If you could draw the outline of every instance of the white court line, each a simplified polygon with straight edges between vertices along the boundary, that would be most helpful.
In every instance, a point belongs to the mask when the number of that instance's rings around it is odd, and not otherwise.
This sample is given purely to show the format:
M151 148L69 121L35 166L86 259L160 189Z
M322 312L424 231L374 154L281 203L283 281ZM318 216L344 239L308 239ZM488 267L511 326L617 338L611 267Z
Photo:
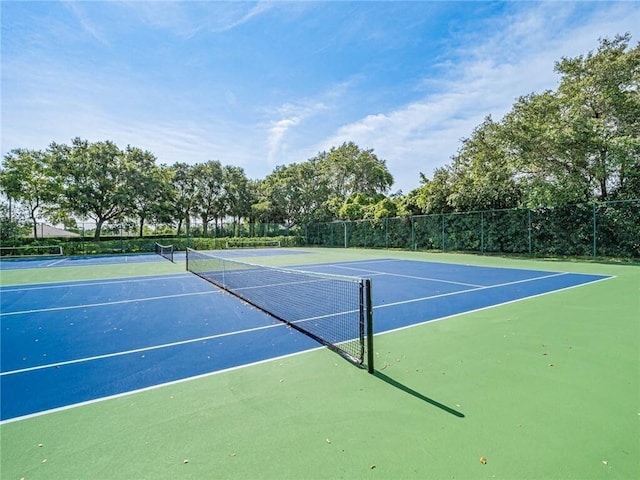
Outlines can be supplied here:
M567 275L569 274L565 272L560 272L549 275L527 279L526 279L487 286L482 286L474 288L441 294L430 296L390 303L377 306L373 309L383 308L405 304L412 303L444 297L457 295L472 292L508 286L523 283L535 281L543 279ZM551 290L555 292L560 290Z
M147 277L132 277L129 279L119 279L100 281L89 281L78 283L65 282L31 287L27 284L16 288L12 288L0 289L0 293L11 292L18 292L34 290L61 288L67 288L82 287L98 285L106 285L122 283L131 283L152 281L156 281L175 278L191 277L191 275L186 273L182 274L159 276L155 275Z
M175 298L196 295L209 295L218 291L214 290L209 290L211 291L198 292L149 297L134 299L122 300L89 304L55 307L22 311L0 313L0 317L36 313L55 311L67 310L96 307L120 304L132 303L157 300L171 298Z
M62 258L64 259L57 260L51 263L42 266L46 267L50 267L63 262L66 261L66 258Z
M467 286L479 288L481 287L485 287L485 285L480 285L446 280L434 278L408 275L377 271L373 270L355 268L338 265L333 265L333 267L364 272L379 275L396 276L394 277L408 278L417 280L432 281L457 285Z
M129 350L65 361L19 369L0 373L0 376L5 376L56 367L80 363L121 356L167 348L221 338L234 335L253 332L271 328L287 326L282 322L279 323L242 330L235 331L218 334L186 340Z
M281 360L313 351L324 349L324 346L316 347L276 357L270 358L207 373L175 380L138 389L76 403L8 419L0 420L0 425L6 424L37 417L53 413L114 399L161 388L186 382L196 380L237 370Z
M400 327L375 334L376 336L395 332L419 326L464 315L482 311L497 307L514 303L521 301L535 298L584 286L616 278L615 276L608 276L590 282L573 285L559 289L540 293L518 298L495 304L490 305L445 316L427 320L421 322ZM569 272L565 272L565 274L569 274Z

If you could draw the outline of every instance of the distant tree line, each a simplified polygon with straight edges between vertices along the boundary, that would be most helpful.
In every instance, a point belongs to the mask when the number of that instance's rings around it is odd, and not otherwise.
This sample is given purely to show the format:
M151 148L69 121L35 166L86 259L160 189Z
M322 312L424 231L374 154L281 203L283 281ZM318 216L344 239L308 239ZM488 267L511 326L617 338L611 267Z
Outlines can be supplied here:
M176 224L178 236L193 218L201 218L205 236L210 224L216 225L229 217L238 222L244 219L251 222L280 223L289 227L315 221L326 221L339 215L344 203L357 194L382 200L394 181L384 162L370 150L363 150L352 143L345 143L303 163L278 167L263 180L249 180L241 167L223 165L218 161L194 164L179 162L170 166L157 165L155 156L151 152L128 146L123 150L110 141L92 143L76 137L69 145L52 143L45 151L15 149L5 156L0 177L0 184L6 197L22 204L33 227L33 235L37 237L37 220L48 217L52 222L74 225L77 218L90 219L95 222L95 238L99 239L104 223L116 220L137 219L141 236L146 221Z
M72 226L77 219L90 219L96 223L95 236L98 240L104 223L135 218L141 235L147 222L175 224L179 235L194 217L201 220L205 236L209 228L231 217L236 222L280 223L288 227L337 220L374 219L410 215L524 207L552 206L585 202L640 198L640 46L630 47L630 34L616 36L613 40L601 39L597 51L573 58L563 58L554 65L561 78L557 90L522 96L500 122L488 117L463 142L449 164L435 170L431 179L420 172L421 186L411 192L390 194L393 178L383 159L378 158L373 149L364 149L350 141L302 162L278 166L265 179L249 180L242 168L213 161L195 164L158 165L153 153L131 146L121 149L110 140L92 143L76 137L69 145L53 143L45 150L14 149L4 157L0 174L0 187L7 200L0 205L3 239L16 227L9 207L16 202L23 208L36 236L39 217Z

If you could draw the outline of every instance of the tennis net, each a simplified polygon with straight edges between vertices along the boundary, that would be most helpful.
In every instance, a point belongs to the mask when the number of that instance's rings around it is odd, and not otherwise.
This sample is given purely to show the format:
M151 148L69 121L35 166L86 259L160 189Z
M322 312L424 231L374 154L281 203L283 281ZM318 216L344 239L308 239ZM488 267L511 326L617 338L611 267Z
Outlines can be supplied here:
M156 242L155 245L155 253L159 255L172 262L174 262L174 246L172 245L162 245Z
M371 292L371 281L367 279L324 274L257 265L223 258L187 248L187 270L240 298L319 342L359 366L366 363L369 373L373 373L373 326Z

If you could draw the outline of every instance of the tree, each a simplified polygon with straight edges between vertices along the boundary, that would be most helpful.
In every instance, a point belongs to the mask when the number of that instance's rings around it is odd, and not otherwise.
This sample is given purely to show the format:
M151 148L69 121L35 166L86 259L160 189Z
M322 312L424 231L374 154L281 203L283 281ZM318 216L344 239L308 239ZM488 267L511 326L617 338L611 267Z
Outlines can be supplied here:
M269 222L283 223L290 227L317 221L328 221L328 213L326 204L330 192L328 180L319 167L317 159L311 159L305 162L276 167L274 171L264 179L260 186L258 209L262 219Z
M426 213L516 207L554 206L615 198L640 198L640 47L629 48L630 36L624 35L602 40L597 51L573 58L563 58L554 68L562 77L557 91L529 94L518 99L509 113L498 123L489 117L465 140L451 164L436 170L433 180L429 181L423 176L424 184L411 194L411 202Z
M396 203L391 199L382 194L369 195L361 193L356 193L349 197L342 205L339 210L338 215L340 219L349 220L367 219L378 220L384 218L395 217L398 213L398 208Z
M507 143L512 156L516 175L524 196L523 203L529 207L550 206L589 201L592 197L589 179L585 174L583 162L576 161L575 152L570 146L572 131L567 128L561 114L563 106L554 92L549 91L542 94L533 94L520 98L503 121L503 126Z
M455 211L484 210L510 208L519 206L521 198L515 175L516 171L512 164L510 156L504 138L502 126L487 117L483 123L476 127L469 138L463 140L463 144L457 155L453 157L453 163L451 168L450 191L447 197L447 202Z
M51 206L55 197L55 178L49 156L45 152L25 149L15 149L5 155L0 174L0 185L8 197L19 202L27 207L30 220L32 224L34 238L38 238L37 225L39 214L43 207Z
M203 225L203 235L207 237L208 229L208 225L211 219L214 219L217 225L218 220L224 217L225 213L225 209L223 195L223 169L220 161L210 161L203 164L197 164L192 168L193 181L197 192L195 209L201 217Z
M174 200L172 211L172 218L178 222L177 234L180 235L183 222L186 222L187 231L189 230L190 224L191 213L197 198L197 189L192 166L182 162L178 162L170 167L172 174L172 196Z
M555 71L563 75L557 94L564 107L561 113L567 126L573 133L570 144L574 162L581 166L596 197L603 201L609 199L611 192L623 188L629 174L635 175L640 152L640 44L630 49L630 34L616 36L613 40L601 39L596 53L590 52L585 56L581 55L575 58L565 58L556 63Z
M61 207L81 217L88 217L96 222L95 239L99 241L102 228L105 222L123 217L127 213L134 213L135 183L138 178L136 171L138 164L137 157L123 152L111 141L91 143L76 137L70 146L52 144L49 150L53 158L55 169L61 180L61 194L59 200Z
M374 154L373 149L362 150L353 142L344 143L339 147L334 147L327 153L320 154L317 158L317 162L329 181L332 196L339 199L343 200L356 193L371 195L387 193L393 184L393 178L386 166L386 162L380 159Z
M558 90L521 97L503 121L510 150L517 161L529 205L555 205L567 203L610 199L613 194L625 191L627 183L637 177L640 152L640 48L628 49L630 35L616 36L614 40L601 40L597 52L572 58L565 58L556 63L555 70L562 75Z
M224 212L233 217L234 223L238 223L241 218L245 218L251 215L251 200L249 185L249 181L241 167L229 166L224 166L222 170L223 174L222 179L222 195L225 209Z
M22 220L22 216L20 210L16 216L15 207L11 207L9 203L0 202L0 240L5 241L10 240L23 235L28 229Z
M168 189L171 176L166 167L160 167L156 165L156 158L152 153L135 147L127 146L124 155L133 168L130 174L131 185L133 189L131 193L131 202L132 212L139 217L139 237L143 236L145 220L162 214L158 211L158 206L165 205L170 194Z
M453 210L448 201L448 199L451 193L452 175L450 167L446 166L438 168L434 171L433 179L429 180L425 175L421 173L421 180L422 184L417 190L415 197L415 202L422 211L423 214L442 213L446 213Z

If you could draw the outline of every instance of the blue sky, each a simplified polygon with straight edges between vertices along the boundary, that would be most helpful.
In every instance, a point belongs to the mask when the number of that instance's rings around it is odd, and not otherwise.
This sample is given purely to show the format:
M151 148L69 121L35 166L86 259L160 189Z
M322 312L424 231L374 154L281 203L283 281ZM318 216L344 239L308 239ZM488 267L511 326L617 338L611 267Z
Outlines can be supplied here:
M45 149L51 142L68 143L76 136L92 141L113 140L123 149L127 144L149 150L163 163L217 161L242 167L250 178L263 178L279 165L306 160L346 141L354 141L362 148L372 148L386 163L396 181L392 190L407 193L420 185L419 171L431 178L434 168L450 163L461 142L488 114L499 120L519 96L556 88L559 78L553 71L554 61L595 50L599 38L630 32L634 43L639 41L640 2L194 2L1 2L2 40L2 155L15 148Z

